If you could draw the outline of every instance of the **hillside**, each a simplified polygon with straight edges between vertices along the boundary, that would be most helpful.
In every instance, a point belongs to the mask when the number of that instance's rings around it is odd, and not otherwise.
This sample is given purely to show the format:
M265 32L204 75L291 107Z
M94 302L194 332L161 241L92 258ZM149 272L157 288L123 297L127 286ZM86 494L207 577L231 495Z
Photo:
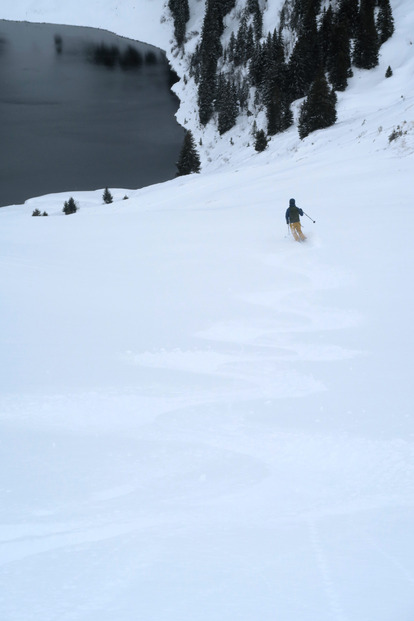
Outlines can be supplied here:
M244 161L247 155L254 155L254 143L253 128L255 120L258 128L266 127L265 110L252 108L253 118L245 114L239 118L236 126L222 136L218 134L216 124L200 125L197 103L197 85L190 75L191 58L200 40L205 12L205 1L190 2L190 18L186 26L186 38L184 48L180 49L174 41L172 16L164 0L148 0L138 3L120 4L114 0L93 0L87 4L78 0L62 3L55 0L42 0L34 2L27 0L18 0L2 10L2 18L92 26L110 30L120 35L154 44L165 50L171 64L181 78L174 88L182 103L176 117L179 123L193 132L197 143L203 143L199 148L204 170L232 162ZM372 143L376 132L382 133L381 145L386 146L389 135L395 130L404 134L404 148L410 150L412 146L412 125L409 112L412 104L411 77L413 68L412 32L414 20L414 8L402 0L393 0L392 9L396 34L381 46L378 66L370 71L353 68L353 75L345 92L337 92L338 100L337 108L338 122L349 126L350 140L355 139L356 147L365 136ZM298 138L297 126L301 99L293 105L294 126L284 133L273 136L269 149L277 157L287 148L289 152L301 151L314 141L314 134L303 141ZM280 26L280 12L285 0L273 0L260 3L263 13L263 36ZM235 7L225 18L225 31L222 41L227 44L231 33L237 31L247 0L236 0ZM398 98L394 97L396 86L383 78L389 66L399 76L400 92ZM376 98L371 96L373 89L377 89L381 104L380 117L386 110L387 125L382 125L378 119ZM289 37L294 41L295 33L284 30L286 47L292 48ZM358 122L365 122L362 131ZM373 122L372 128L365 126Z
M413 10L409 0L393 1L396 35L383 46L378 69L356 73L338 103L338 123L301 141L294 126L258 155L249 144L242 124L221 138L207 128L203 133L204 173L137 190L113 188L114 204L103 205L101 191L72 194L80 206L78 213L66 217L61 210L68 195L50 195L0 210L1 304L0 483L1 499L0 618L10 621L182 621L257 621L382 621L411 619L414 608L414 425L412 413L413 295L409 280L414 257L409 234L414 225L413 154ZM37 18L92 25L94 4L16 1L6 17ZM309 216L302 219L308 242L298 245L289 237L283 214L292 195ZM142 11L137 33L147 13L154 28L153 44L166 35L168 22L156 27L157 1L135 4ZM116 3L100 2L99 27L111 23ZM194 100L183 98L179 114L190 123ZM125 25L120 16L117 28L131 37L130 6ZM34 208L48 211L49 217L31 218ZM383 77L388 64L394 69L392 78Z

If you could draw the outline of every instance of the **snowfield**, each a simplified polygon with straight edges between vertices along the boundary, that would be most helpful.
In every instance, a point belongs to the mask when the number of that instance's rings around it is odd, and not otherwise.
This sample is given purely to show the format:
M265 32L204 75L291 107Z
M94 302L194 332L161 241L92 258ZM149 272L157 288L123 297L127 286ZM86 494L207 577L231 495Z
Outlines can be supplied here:
M414 212L413 165L413 11L408 0L392 2L398 32L383 48L380 66L368 74L356 73L347 92L340 96L337 125L300 141L294 128L273 140L267 151L256 155L242 126L232 132L235 145L229 152L229 136L217 141L210 127L205 133L204 173L137 190L111 188L115 203L103 205L102 190L46 196L0 210L1 372L0 379L0 620L15 621L411 621L414 616L414 508L413 331L414 297L412 285ZM80 23L93 4L82 13L80 3L17 0L1 13L9 19L34 18L35 8L42 20ZM294 243L283 220L290 196L311 216L301 218L307 243ZM150 0L135 3L150 17L162 11L161 3ZM79 204L79 213L65 217L61 207L71 194ZM106 0L96 25L103 26L117 3ZM191 102L182 101L180 113L191 118ZM47 210L49 217L31 218L33 209ZM383 78L389 63L395 75Z

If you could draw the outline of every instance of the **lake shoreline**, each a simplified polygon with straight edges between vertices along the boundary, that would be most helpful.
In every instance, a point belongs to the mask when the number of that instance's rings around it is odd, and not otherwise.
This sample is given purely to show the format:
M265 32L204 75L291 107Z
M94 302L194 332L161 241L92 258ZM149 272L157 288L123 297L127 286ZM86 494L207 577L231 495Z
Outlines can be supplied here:
M175 165L185 131L174 119L180 102L171 89L170 67L164 51L155 46L114 34L107 30L85 26L65 26L53 24L0 20L0 83L2 87L0 98L0 113L3 121L0 133L3 149L0 159L0 206L23 204L32 197L68 191L68 188L85 191L109 187L130 187L136 189L174 178L176 171ZM85 55L85 49L101 45L118 47L122 65L113 67L91 62ZM137 63L135 67L124 66L126 52ZM62 37L63 49L57 53L56 36ZM155 56L157 61L150 64L145 62L145 54ZM142 53L144 60L141 64L136 57Z

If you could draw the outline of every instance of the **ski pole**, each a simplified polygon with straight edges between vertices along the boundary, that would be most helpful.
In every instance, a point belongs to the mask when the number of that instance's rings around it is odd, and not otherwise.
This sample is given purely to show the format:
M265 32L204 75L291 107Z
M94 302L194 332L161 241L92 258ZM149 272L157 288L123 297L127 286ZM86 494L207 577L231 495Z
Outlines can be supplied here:
M308 214L305 214L307 213L303 211L304 215L305 215L311 220L312 220L313 223L317 222L311 218Z

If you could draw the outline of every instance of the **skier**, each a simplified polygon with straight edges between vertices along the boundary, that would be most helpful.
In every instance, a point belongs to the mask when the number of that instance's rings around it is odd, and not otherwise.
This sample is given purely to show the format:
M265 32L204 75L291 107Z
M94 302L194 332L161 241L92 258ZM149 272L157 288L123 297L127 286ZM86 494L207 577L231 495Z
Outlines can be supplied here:
M290 225L290 229L292 233L292 235L296 241L305 241L306 238L301 229L300 216L304 216L304 211L295 204L295 199L291 198L289 202L289 206L287 210L285 215L287 224Z

